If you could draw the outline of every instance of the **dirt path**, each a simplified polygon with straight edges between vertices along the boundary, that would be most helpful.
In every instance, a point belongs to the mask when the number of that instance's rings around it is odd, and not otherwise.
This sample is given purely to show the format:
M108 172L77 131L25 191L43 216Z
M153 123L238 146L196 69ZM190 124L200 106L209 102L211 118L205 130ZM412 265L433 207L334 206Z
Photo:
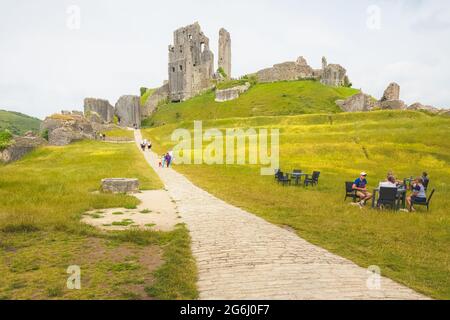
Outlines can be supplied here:
M374 274L350 261L335 255L300 238L296 234L269 223L259 217L226 203L194 185L186 178L172 169L158 168L158 160L156 154L146 151L145 157L164 183L172 198L176 201L180 215L189 228L192 239L192 250L197 262L199 274L198 286L201 299L420 299L427 298L400 284L382 276L377 287L377 281L371 282ZM140 131L134 131L137 145L142 140ZM368 287L368 282L374 284Z

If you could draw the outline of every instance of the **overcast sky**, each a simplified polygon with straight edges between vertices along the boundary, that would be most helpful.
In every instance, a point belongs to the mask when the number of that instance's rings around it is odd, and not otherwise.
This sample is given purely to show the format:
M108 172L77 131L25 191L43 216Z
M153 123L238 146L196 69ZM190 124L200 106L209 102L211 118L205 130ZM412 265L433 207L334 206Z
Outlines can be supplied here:
M440 0L349 0L344 1L254 0L139 1L135 0L0 0L0 109L15 110L42 118L61 109L82 110L84 97L107 98L113 105L122 94L139 94L139 86L158 87L167 77L168 45L172 43L173 30L197 21L211 41L211 48L217 57L218 30L224 26L232 35L232 72L235 77L286 61L293 61L300 55L304 56L312 67L320 68L322 55L326 56L329 63L340 63L346 68L354 86L379 98L388 84L393 81L401 84L401 98L409 104L418 101L440 107L450 107L450 1Z

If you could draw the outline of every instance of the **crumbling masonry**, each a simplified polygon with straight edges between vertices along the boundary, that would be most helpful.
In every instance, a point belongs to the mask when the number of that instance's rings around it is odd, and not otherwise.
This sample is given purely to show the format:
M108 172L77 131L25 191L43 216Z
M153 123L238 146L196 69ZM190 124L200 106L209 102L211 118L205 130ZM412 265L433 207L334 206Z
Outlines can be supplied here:
M225 74L227 79L231 79L231 37L229 32L223 28L221 28L219 32L219 54L218 65L219 69L222 69Z
M192 97L211 87L211 81L214 75L214 56L209 47L209 40L201 30L200 26L197 22L193 24L179 29L174 32L174 44L169 47L169 90L170 100L174 102L183 101Z

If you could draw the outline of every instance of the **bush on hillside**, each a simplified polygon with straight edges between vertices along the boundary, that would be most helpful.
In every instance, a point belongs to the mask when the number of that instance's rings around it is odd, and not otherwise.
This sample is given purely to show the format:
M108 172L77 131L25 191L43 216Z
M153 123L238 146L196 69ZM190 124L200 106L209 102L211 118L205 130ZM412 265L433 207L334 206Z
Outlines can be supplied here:
M13 136L9 130L2 130L4 131L0 131L0 150L3 150L10 146Z
M47 141L49 140L49 131L50 130L46 129L45 130L41 132L41 137Z
M227 75L222 67L219 67L217 70L218 73L224 78L228 78L228 75Z
M141 97L147 92L148 88L144 87L141 87L140 90L140 95Z

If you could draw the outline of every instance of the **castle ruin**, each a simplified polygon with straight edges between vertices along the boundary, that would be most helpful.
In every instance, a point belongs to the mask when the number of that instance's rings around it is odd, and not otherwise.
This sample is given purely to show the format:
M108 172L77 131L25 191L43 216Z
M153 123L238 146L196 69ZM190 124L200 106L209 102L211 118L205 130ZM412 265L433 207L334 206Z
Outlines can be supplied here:
M231 77L231 37L229 32L223 28L221 28L219 32L219 53L218 66L225 74L225 78L230 79Z
M345 86L349 84L349 80L346 74L347 73L345 68L338 64L328 64L327 60L324 56L322 59L322 69L314 69L310 67L304 57L300 57L295 61L290 61L274 65L273 67L261 70L256 73L258 80L262 82L291 81L305 79L315 79L326 85L333 86Z
M211 87L211 82L214 76L214 56L209 47L209 38L205 36L201 30L200 26L197 22L193 24L179 29L174 32L174 44L169 46L169 97L172 102L176 102L183 101L192 97Z
M338 64L328 64L326 59L324 56L322 59L321 82L322 83L329 86L333 86L338 87L347 85L349 81L346 72L347 72L345 68Z

